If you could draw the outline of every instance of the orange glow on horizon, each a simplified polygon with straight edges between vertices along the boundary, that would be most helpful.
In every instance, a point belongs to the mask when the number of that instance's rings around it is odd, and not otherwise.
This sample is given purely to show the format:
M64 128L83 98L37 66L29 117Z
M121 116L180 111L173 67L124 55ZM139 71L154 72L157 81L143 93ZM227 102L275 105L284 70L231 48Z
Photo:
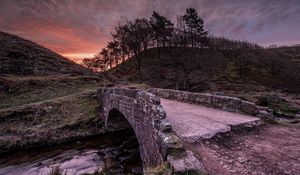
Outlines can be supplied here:
M66 53L68 54L63 54L61 55L77 63L82 63L82 60L85 58L91 58L96 54L94 53Z

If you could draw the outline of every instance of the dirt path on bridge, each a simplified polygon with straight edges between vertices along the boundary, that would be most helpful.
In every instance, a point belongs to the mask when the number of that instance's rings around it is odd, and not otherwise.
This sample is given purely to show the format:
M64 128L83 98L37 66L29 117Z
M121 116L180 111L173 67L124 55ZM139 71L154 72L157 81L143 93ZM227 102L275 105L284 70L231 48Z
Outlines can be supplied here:
M248 174L257 175L297 175L300 171L300 127L299 123L297 127L277 126L270 125L251 131L245 132L233 133L229 136L202 143L188 145L194 152L200 155L203 163L207 169L208 173L212 175L244 175Z
M222 110L195 104L173 100L170 100L161 98L161 103L165 110L167 114L166 118L168 122L170 122L176 134L185 141L190 143L199 141L200 140L213 138L217 134L229 132L232 128L245 126L249 127L253 127L262 124L262 121L258 118L242 114L224 111Z

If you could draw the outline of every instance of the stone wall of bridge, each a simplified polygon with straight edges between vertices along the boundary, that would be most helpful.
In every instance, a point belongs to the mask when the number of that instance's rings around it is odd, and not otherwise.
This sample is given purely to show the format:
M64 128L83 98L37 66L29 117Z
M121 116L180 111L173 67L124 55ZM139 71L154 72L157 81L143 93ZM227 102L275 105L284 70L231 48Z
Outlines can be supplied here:
M147 90L150 92L162 98L177 100L190 103L194 103L209 107L217 108L225 111L232 112L242 113L245 114L255 116L267 121L275 119L274 118L272 112L272 110L268 108L258 106L253 103L243 100L238 98L218 95L216 95L205 93L194 93L190 92L182 91L167 89L152 88Z

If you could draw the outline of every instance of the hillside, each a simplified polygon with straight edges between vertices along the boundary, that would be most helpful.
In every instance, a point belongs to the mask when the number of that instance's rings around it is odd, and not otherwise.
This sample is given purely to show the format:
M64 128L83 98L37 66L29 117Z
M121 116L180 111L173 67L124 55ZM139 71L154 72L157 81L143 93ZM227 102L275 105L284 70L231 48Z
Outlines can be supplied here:
M82 91L88 89L95 88L104 82L102 78L88 69L69 60L54 52L35 43L7 33L0 32L0 109L17 106L59 97L81 92Z
M165 48L161 52L161 59L157 58L156 49L150 49L142 54L142 82L146 82L153 86L158 87L176 89L176 84L178 89L201 92L207 90L221 90L228 84L232 85L234 84L259 85L274 90L279 90L294 93L300 93L300 47L285 47L287 48L265 49L238 49L210 50L212 49L197 50L189 48L181 48L174 52L174 48ZM139 81L139 77L135 58L131 58L111 70L106 72L117 80L132 81ZM180 54L178 59L171 58L170 54Z
M15 75L57 75L61 74L80 75L90 75L93 73L91 71L77 64L46 48L28 40L19 37L8 33L0 32L0 75L6 74Z
M280 102L275 106L281 110L290 112L290 107L285 101L297 101L292 105L300 108L300 47L284 47L286 48L262 49L221 49L217 50L207 49L200 50L188 48L183 48L175 50L174 48L165 48L161 50L161 59L158 58L156 49L151 49L142 53L142 67L141 65L142 75L140 80L137 66L137 62L135 58L131 58L109 71L105 72L113 80L123 82L136 82L148 84L155 87L184 90L195 92L210 92L238 97L259 103L264 103L264 100Z
M57 143L89 135L102 132L101 125L97 112L98 104L93 95L99 86L104 86L107 82L104 78L96 74L80 65L74 63L54 52L35 43L7 33L0 32L0 121L1 125L0 130L0 152L8 151L11 149L24 148L36 145L36 146L46 144L50 142Z

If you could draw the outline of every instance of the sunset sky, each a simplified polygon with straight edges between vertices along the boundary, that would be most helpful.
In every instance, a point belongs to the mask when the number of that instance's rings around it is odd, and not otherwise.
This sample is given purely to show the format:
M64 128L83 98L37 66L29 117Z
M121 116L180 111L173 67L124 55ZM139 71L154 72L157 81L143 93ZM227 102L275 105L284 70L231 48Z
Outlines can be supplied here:
M205 22L205 29L217 36L223 36L234 39L245 40L258 43L265 46L272 44L285 45L300 44L300 0L0 0L0 30L9 33L15 34L38 43L63 55L70 58L78 58L91 57L103 47L110 38L110 34L114 26L127 19L133 19L139 17L149 17L154 10L167 17L174 20L177 15L181 15L189 7L196 8Z

